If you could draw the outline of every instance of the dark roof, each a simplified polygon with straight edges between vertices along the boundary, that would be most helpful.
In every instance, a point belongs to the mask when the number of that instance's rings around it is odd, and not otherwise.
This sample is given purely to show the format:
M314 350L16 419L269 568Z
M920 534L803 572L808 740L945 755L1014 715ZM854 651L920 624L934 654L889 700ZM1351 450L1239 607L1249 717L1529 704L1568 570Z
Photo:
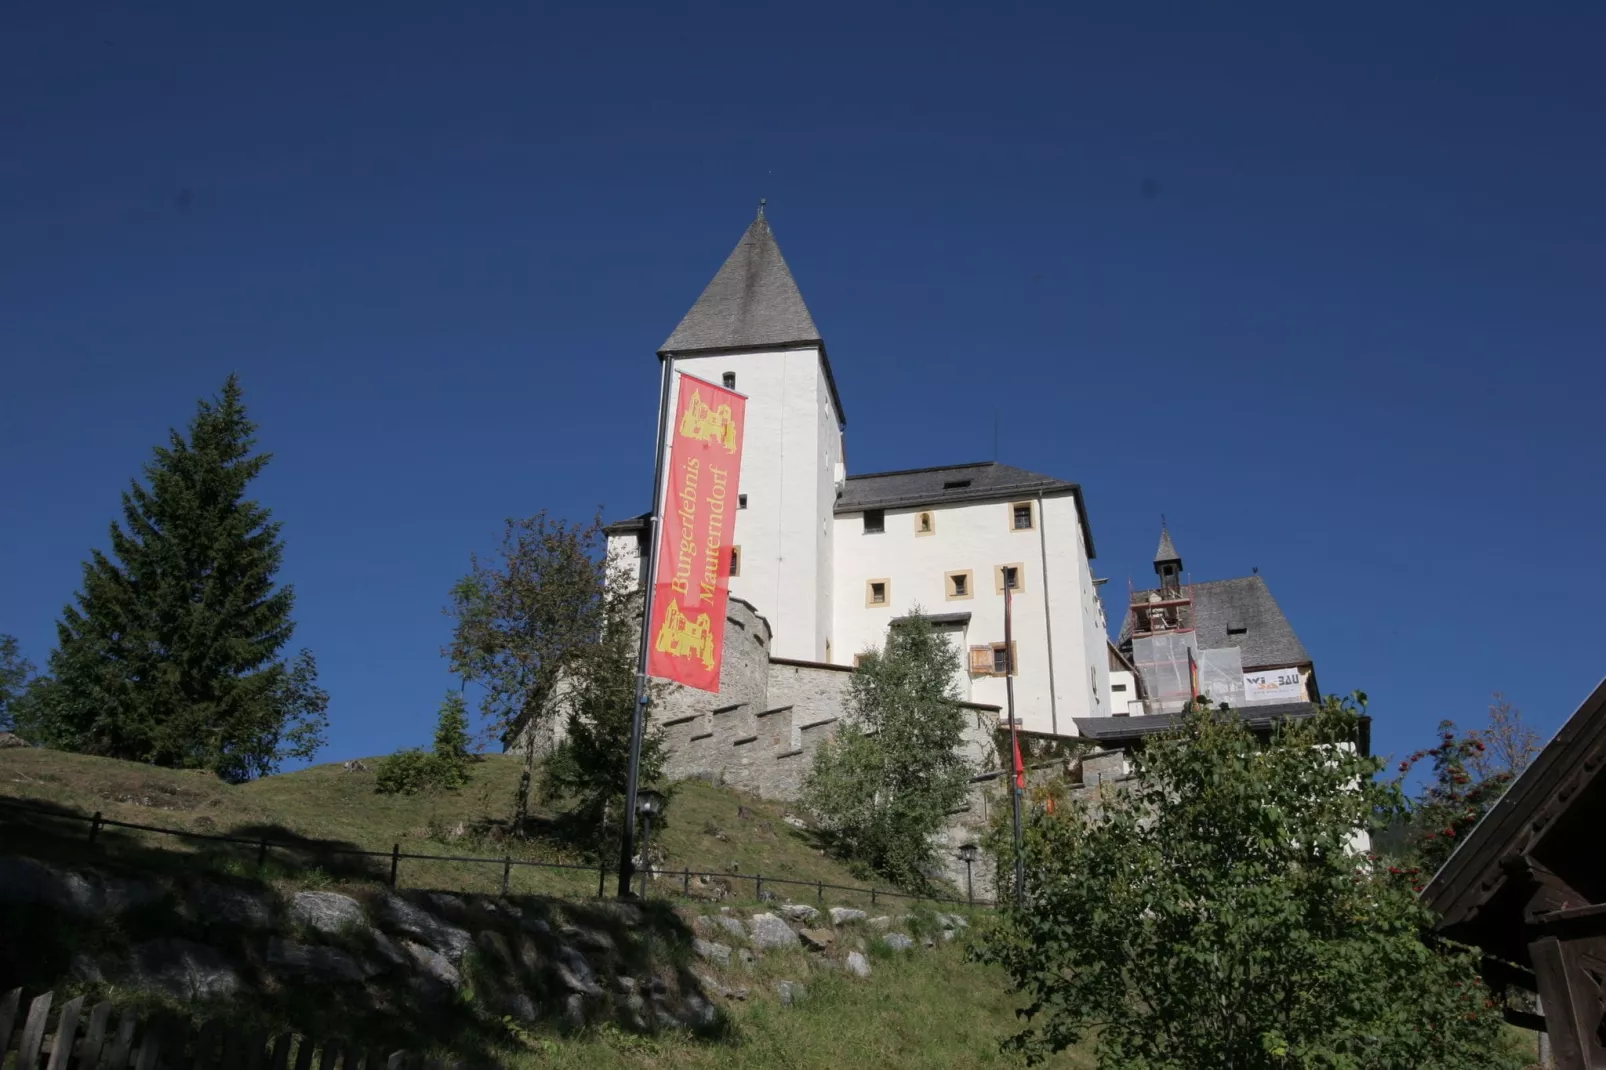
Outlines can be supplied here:
M925 614L925 618L934 626L961 624L968 624L973 616L969 611L947 613ZM913 619L912 615L893 618L889 623L894 626L905 623Z
M647 512L632 517L626 518L607 524L602 529L605 535L618 535L645 530L651 517L651 513Z
M752 223L720 269L659 350L659 356L682 356L711 352L770 349L791 345L814 345L820 348L822 366L840 425L845 426L846 419L824 343L766 219L761 213Z
M1090 560L1096 555L1080 485L995 462L981 462L848 476L836 503L835 513L839 515L877 508L906 508L977 501L1023 499L1033 497L1039 492L1046 494L1069 493L1075 497L1079 520Z
M1080 735L1102 743L1120 743L1167 731L1174 727L1179 715L1165 714L1134 716L1087 718L1075 718L1074 722ZM1315 716L1319 709L1313 703L1299 702L1247 706L1230 712L1237 713L1252 730L1267 730L1277 723L1288 720L1300 720Z
M1159 544L1154 560L1156 564L1171 561L1180 562L1180 557L1175 548L1167 527L1163 526Z
M1195 583L1184 590L1192 599L1199 649L1215 649L1235 646L1240 648L1245 670L1306 664L1312 660L1260 575L1239 578ZM1129 614L1123 621L1120 636L1123 646L1130 640L1131 618ZM1152 592L1139 590L1134 597L1142 599ZM1243 634L1229 634L1229 629L1244 629Z
M1606 818L1606 764L1601 757L1606 748L1606 682L1602 681L1459 845L1427 886L1423 897L1453 937L1474 942L1492 952L1527 965L1528 959L1523 915L1531 893L1522 860L1533 859L1580 892L1591 893L1596 902L1606 901L1606 869L1600 849L1599 827Z
M686 354L699 351L768 347L797 343L819 343L822 339L766 220L761 214L747 229L740 241L684 318L660 348L661 353Z

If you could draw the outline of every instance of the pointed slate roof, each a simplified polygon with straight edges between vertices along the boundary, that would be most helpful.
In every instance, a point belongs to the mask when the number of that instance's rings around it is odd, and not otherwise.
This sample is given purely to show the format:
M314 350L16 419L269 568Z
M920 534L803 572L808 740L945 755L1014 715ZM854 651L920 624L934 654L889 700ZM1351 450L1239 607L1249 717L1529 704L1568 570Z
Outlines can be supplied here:
M1163 525L1159 545L1153 562L1157 564L1164 562L1175 561L1180 562L1180 557L1175 548L1167 527Z
M660 354L769 347L801 343L821 344L822 339L764 215L757 217L688 313L659 349Z
M1194 606L1195 627L1200 649L1213 649L1236 646L1240 648L1245 671L1310 664L1312 660L1261 575L1192 583L1187 589ZM1129 613L1120 626L1119 642L1124 646L1131 642L1131 617ZM1145 599L1151 592L1146 590L1134 592L1134 599Z

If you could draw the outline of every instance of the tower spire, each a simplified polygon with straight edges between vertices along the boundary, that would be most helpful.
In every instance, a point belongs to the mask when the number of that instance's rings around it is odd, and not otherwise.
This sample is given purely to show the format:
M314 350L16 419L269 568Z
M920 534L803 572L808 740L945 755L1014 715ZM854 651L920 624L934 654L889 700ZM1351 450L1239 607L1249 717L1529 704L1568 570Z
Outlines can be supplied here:
M712 350L779 348L790 345L821 345L822 339L776 241L765 215L766 200L761 199L757 214L731 254L658 352L681 355Z
M1164 515L1162 514L1162 530L1159 544L1154 560L1154 569L1160 578L1162 589L1173 589L1179 587L1182 568L1182 561L1171 537Z

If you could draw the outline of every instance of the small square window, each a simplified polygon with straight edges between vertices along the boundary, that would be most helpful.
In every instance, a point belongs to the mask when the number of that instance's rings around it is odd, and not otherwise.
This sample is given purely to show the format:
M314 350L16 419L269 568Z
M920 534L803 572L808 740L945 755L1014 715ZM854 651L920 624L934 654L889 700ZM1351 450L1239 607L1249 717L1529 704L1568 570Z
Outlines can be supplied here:
M993 671L995 675L1007 675L1009 671L1008 651L1004 644L995 644L993 648Z
M973 593L973 573L967 569L945 573L945 592L947 600L966 599L972 598Z
M1011 530L1032 530L1034 526L1034 519L1032 503L1024 502L1011 505Z
M748 505L748 496L744 493L740 493L738 496L738 509L746 509Z
M924 511L916 514L916 535L928 535L934 533L934 517L932 513L928 511Z
M1024 565L1018 562L994 566L995 591L1002 595L1007 589L1015 595L1024 594L1026 575Z
M881 509L872 509L864 511L863 518L863 529L866 534L877 533L883 533L885 529L885 511Z
M1112 683L1111 688L1112 692L1124 692L1128 690L1128 685L1124 683Z
M741 550L739 546L732 546L730 549L730 570L729 575L735 577L740 575L741 559Z
M734 372L725 372L722 376L722 383L725 389L735 390L736 376Z
M890 581L885 579L867 580L866 597L866 604L871 607L884 606L890 604Z

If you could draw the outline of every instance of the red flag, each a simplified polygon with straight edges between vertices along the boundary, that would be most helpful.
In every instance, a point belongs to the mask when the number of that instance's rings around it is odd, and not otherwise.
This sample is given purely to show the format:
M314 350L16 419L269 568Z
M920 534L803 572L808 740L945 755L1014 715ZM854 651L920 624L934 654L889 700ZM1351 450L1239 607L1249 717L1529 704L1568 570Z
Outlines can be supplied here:
M1026 785L1026 773L1019 745L1018 735L1012 734L1012 738L1014 749L1014 764L1016 779L1016 787L1023 789Z
M648 674L711 692L718 692L742 449L745 397L707 382L681 375L675 417L669 429L671 444L665 501L660 503L662 533L657 562Z

